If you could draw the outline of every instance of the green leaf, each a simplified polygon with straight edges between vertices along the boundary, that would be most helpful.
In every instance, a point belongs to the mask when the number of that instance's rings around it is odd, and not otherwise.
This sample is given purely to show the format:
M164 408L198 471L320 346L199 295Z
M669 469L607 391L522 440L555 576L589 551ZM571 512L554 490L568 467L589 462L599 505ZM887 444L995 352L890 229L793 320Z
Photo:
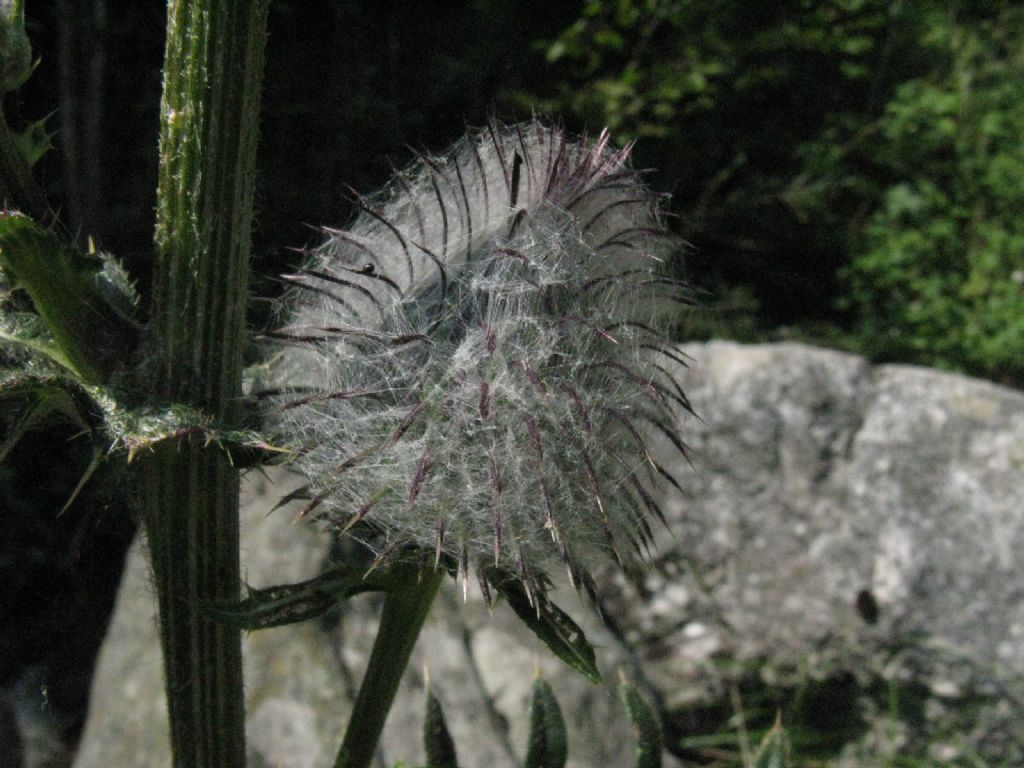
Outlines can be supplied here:
M13 375L0 378L0 399L9 400L14 399L26 401L20 412L13 420L4 438L0 443L0 462L4 459L22 437L29 432L42 427L49 421L57 420L71 423L81 427L83 431L91 432L92 428L85 417L82 403L74 394L75 384L55 376L36 377L16 371Z
M2 341L21 346L28 350L45 356L54 362L62 366L72 373L78 374L68 357L53 343L40 338L25 338L9 332L5 328L0 328L0 341Z
M790 764L790 747L788 738L785 731L781 725L781 718L777 716L774 726L764 737L754 758L753 768L787 768Z
M45 358L47 363L55 363L67 371L77 375L74 367L69 359L53 340L45 323L39 316L32 313L11 311L0 307L0 351L9 356L16 355L34 357L38 360Z
M347 566L340 566L312 579L294 584L281 585L263 589L249 589L247 599L236 603L213 603L207 609L214 619L249 631L275 627L303 621L322 615L342 600L368 591L387 591L391 586L391 580L386 572L375 571L367 574L364 569Z
M426 709L423 736L427 768L458 768L458 762L454 742L449 731L440 702L434 695L429 684L427 690Z
M586 638L582 629L565 613L550 601L543 591L527 592L521 580L505 570L491 567L485 570L485 578L506 601L527 627L561 659L596 684L601 683L601 676L597 667L594 649Z
M22 131L13 135L15 144L25 157L30 167L34 165L53 147L51 140L55 134L48 132L46 124L51 115L47 116L30 124Z
M557 700L549 684L539 675L534 683L531 705L531 722L525 768L563 768L567 759L567 735L564 720Z
M0 262L29 294L36 309L45 322L55 343L82 378L91 383L101 383L116 369L126 364L137 343L138 330L112 307L105 296L99 274L102 264L101 259L80 257L52 232L19 213L3 211L0 215Z
M623 680L620 689L620 695L637 734L636 759L636 768L660 768L663 748L663 739L660 722L654 710L644 699L635 686Z

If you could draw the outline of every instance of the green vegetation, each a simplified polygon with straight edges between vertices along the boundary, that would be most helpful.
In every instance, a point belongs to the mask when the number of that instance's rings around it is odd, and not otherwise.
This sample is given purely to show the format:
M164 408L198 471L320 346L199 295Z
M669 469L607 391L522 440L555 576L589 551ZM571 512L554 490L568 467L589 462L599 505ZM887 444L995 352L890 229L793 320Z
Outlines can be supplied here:
M974 24L938 26L922 42L949 56L949 62L928 77L902 83L887 107L875 141L878 160L894 172L893 182L884 189L881 203L856 235L844 304L856 312L858 337L867 353L888 358L904 358L978 373L1000 380L1024 382L1024 195L1024 12L1016 7Z
M642 138L639 153L675 182L675 206L695 247L687 271L711 292L710 317L696 321L692 333L752 339L786 335L849 347L879 359L936 365L1019 384L1024 380L1024 243L1021 220L1024 116L1024 14L1005 5L863 0L778 3L752 10L747 4L668 0L589 1L576 21L544 46L556 74L544 89L512 94L517 103L529 104L539 95L546 109L596 125L609 124L622 139Z

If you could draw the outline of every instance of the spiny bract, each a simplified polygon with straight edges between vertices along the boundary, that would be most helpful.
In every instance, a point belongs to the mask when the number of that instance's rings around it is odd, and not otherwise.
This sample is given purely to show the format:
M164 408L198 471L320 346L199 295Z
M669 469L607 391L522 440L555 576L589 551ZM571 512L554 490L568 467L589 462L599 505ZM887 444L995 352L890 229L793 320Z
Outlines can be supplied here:
M553 564L562 563L575 583L608 553L625 565L635 560L650 540L649 514L661 515L650 489L657 478L675 479L647 450L647 437L661 432L683 453L672 413L689 405L669 369L683 362L663 336L675 302L686 300L682 285L659 274L658 267L679 245L662 226L657 199L628 166L628 150L611 150L606 132L593 141L569 141L560 129L535 122L473 131L442 156L421 157L377 197L358 200L359 214L347 230L332 230L297 273L284 277L294 287L285 299L286 325L271 335L289 344L277 367L276 428L296 445L296 462L311 482L308 512L368 541L382 562L409 547L454 559L462 571L492 563L515 570L528 585Z

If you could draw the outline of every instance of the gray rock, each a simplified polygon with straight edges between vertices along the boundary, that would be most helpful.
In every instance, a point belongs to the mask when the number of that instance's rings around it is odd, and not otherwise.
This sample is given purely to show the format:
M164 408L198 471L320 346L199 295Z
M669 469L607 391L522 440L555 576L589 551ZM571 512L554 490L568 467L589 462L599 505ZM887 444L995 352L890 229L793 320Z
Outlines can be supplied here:
M669 709L727 697L729 687L754 669L765 680L777 685L851 672L863 683L885 681L926 699L924 732L871 747L878 752L938 748L948 757L976 747L1004 759L1024 753L1024 732L1019 725L1024 678L1024 578L1014 562L1024 543L1024 394L985 382L925 369L898 365L872 367L857 356L791 344L756 346L713 343L683 347L695 363L679 377L703 421L690 418L681 427L695 466L677 468L684 494L666 503L670 527L646 584L638 591L620 584L608 600L650 679L658 681ZM959 703L979 710L973 720L948 725Z
M1005 724L1018 721L1024 638L1024 582L1014 560L1024 541L1024 394L974 380L917 368L869 365L860 357L791 344L758 346L714 343L684 347L695 363L680 376L702 421L688 417L681 425L694 465L672 465L685 495L664 495L668 523L646 582L636 587L609 572L602 582L610 632L567 590L559 600L585 627L598 648L606 679L622 666L654 692L673 723L689 708L738 700L739 669L776 685L848 671L863 682L878 678L921 687L927 699L925 728L944 728L962 696L979 692L985 704L972 722L958 725L961 742L929 735L925 745L939 761L986 740L1009 756L1022 737ZM590 686L554 660L502 605L490 613L471 589L468 604L453 590L442 594L423 634L386 729L382 750L386 763L419 761L424 664L447 713L464 766L514 766L525 753L526 707L535 667L539 665L562 701L570 732L570 766L629 765L633 742L613 690ZM335 619L254 633L245 640L251 767L281 768L329 765L372 641L377 605L372 595L350 601ZM93 704L77 767L169 765L153 602L145 560L136 545L94 684ZM243 533L247 581L256 586L301 580L321 568L327 542L283 512L265 513L284 489L251 481ZM846 751L845 765L868 765L915 742L910 724L886 725L881 713Z

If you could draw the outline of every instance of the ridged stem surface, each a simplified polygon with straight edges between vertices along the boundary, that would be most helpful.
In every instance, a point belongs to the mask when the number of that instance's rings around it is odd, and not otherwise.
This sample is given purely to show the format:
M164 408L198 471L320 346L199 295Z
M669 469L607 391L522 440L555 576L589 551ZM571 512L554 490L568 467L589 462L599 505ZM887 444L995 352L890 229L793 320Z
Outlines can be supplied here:
M168 4L167 42L161 115L154 296L149 348L154 395L164 402L184 403L207 411L216 426L231 427L238 422L259 105L268 0L171 0ZM190 437L162 443L144 460L146 525L158 595L172 746L175 768L243 768L245 761L243 685L240 633L236 628L213 622L204 611L209 601L237 599L240 585L238 507L239 475L222 448Z

